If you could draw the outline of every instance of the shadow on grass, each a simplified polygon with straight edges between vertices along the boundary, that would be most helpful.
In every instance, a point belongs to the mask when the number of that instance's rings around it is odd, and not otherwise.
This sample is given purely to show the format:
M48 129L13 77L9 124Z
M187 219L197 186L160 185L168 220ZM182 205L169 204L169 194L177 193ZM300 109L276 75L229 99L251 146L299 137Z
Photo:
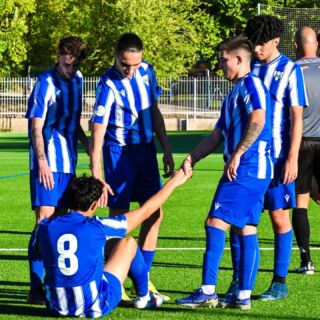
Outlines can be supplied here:
M6 301L1 301L0 304L0 314L5 315L15 315L20 316L18 315L25 316L32 316L32 318L44 318L48 316L48 314L44 306L40 306L22 305L7 304Z
M0 255L0 261L3 260L22 261L24 261L28 260L27 255L27 254L25 255Z
M0 230L0 234L7 234L22 235L29 235L32 233L30 232L21 231L7 230Z

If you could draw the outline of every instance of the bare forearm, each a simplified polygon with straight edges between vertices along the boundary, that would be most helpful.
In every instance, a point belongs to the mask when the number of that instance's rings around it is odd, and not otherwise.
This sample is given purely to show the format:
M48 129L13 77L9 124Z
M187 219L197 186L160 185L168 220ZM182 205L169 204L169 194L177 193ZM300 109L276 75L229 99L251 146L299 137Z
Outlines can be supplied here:
M42 132L43 131L37 128L32 128L31 133L32 142L36 157L38 161L41 160L46 160L46 157L44 143Z
M89 140L86 135L81 126L79 131L78 138L80 142L81 142L87 154L89 155Z
M294 160L297 161L301 142L303 127L303 119L298 117L293 119L291 122L291 128L290 147L288 157L289 158Z
M240 156L244 154L251 146L256 140L260 134L263 128L263 125L253 122L249 122L247 127L242 138L238 144L234 152L239 154Z
M153 115L154 123L154 131L157 137L164 152L171 152L171 150L168 138L166 131L164 120L160 111L157 106L156 108Z
M191 162L193 166L194 165L203 158L204 158L209 154L215 150L220 144L222 140L221 129L214 129L212 133L210 135L200 142L200 144L192 151L188 157L188 158Z

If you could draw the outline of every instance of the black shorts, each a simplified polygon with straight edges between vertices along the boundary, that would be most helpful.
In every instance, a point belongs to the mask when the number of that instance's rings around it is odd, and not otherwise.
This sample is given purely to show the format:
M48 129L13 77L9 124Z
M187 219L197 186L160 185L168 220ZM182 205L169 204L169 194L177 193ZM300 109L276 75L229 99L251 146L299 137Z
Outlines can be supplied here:
M312 176L314 176L319 186L320 184L320 138L302 138L299 154L298 165L298 176L295 182L296 194L300 194L309 193L311 189Z

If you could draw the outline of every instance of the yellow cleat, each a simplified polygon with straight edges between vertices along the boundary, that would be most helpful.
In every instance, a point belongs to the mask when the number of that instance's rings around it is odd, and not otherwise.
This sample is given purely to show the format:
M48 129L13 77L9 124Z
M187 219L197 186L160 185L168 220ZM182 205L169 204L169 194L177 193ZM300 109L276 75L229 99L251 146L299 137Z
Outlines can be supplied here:
M164 301L169 301L170 299L170 297L163 294L159 293L154 285L151 281L148 281L148 286L149 292L153 293L154 295L158 295L162 297Z

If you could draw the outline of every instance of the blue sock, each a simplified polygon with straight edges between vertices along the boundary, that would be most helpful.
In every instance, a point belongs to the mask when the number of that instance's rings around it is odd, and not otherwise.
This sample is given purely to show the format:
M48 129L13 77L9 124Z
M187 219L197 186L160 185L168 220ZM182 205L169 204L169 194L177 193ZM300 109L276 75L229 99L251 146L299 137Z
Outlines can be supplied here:
M258 271L259 264L260 258L260 254L257 234L253 234L251 235L243 236L239 236L241 249L241 253L242 253L240 261L240 273L239 282L240 290L253 290L255 281Z
M38 246L35 242L36 232L34 229L29 240L28 249L29 273L30 273L30 291L34 292L35 291L42 290L43 288L42 280L44 276L45 271L43 265L42 255L41 254Z
M144 259L146 267L147 267L147 272L149 273L151 269L152 265L154 259L155 251L153 251L141 250L142 255Z
M274 275L282 277L286 277L287 276L290 263L291 252L292 248L293 236L293 232L292 230L288 231L289 232L279 234L275 234L275 242L274 249L275 247L274 258Z
M129 276L133 282L136 290L137 296L141 297L147 295L148 293L148 274L146 266L143 255L142 254L139 247L137 247L137 250L135 256L132 261L131 264L129 271Z
M233 270L233 280L235 280L239 279L240 265L240 259L241 255L240 242L239 236L236 232L235 233L231 227L230 232L230 244L232 260Z
M203 261L202 280L202 285L217 285L217 277L221 259L224 250L226 233L223 230L207 225L205 226L206 232L206 251L204 255Z

